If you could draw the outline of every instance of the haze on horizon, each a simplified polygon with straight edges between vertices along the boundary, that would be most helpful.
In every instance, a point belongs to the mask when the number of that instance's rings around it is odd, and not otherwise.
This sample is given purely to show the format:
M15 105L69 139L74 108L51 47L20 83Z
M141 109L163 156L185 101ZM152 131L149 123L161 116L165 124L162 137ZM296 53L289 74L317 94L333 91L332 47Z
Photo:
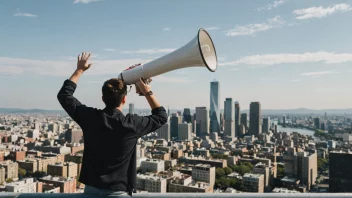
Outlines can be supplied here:
M5 0L0 2L0 81L0 108L49 109L61 109L56 96L64 80L68 78L76 67L76 56L83 51L93 52L93 66L82 78L78 84L76 95L81 102L89 106L103 108L101 97L101 86L105 80L115 77L124 69L136 63L145 63L168 53L182 46L195 37L199 28L205 28L210 33L217 51L219 66L215 73L211 73L205 68L195 68L179 70L154 78L152 83L153 91L164 106L173 109L194 108L198 106L209 106L210 82L214 79L220 82L220 103L223 108L225 98L232 97L234 101L239 101L242 109L248 109L251 101L259 101L263 109L294 109L298 108L321 109L343 109L352 108L352 95L350 89L352 81L352 50L351 41L352 29L350 21L352 17L352 0L343 1L315 0L308 1L300 0L227 1L223 0L213 1L159 1L155 0L138 2L106 0L77 0L53 1L39 0L35 1ZM128 95L127 103L135 103L135 108L148 108L146 101L135 94L134 87ZM195 12L195 7L203 13Z

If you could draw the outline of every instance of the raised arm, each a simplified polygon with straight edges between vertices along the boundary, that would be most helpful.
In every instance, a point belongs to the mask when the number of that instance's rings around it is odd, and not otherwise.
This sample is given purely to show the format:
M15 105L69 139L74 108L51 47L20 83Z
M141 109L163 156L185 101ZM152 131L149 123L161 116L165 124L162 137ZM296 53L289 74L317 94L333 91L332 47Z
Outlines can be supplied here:
M85 71L90 68L92 64L88 64L88 61L90 57L90 53L85 53L85 52L78 56L77 68L76 69L69 79L65 81L57 96L58 99L60 103L63 108L69 115L69 116L79 124L82 117L92 109L87 107L81 103L78 99L76 99L73 95L77 86L77 83L80 77L83 73Z
M140 94L140 95L144 95L150 106L152 111L152 115L148 116L136 116L135 119L135 125L137 134L141 137L142 136L154 131L158 129L168 121L168 117L166 111L159 103L153 93L150 89L151 89L149 85L144 83L141 79L140 81L136 83L136 92Z

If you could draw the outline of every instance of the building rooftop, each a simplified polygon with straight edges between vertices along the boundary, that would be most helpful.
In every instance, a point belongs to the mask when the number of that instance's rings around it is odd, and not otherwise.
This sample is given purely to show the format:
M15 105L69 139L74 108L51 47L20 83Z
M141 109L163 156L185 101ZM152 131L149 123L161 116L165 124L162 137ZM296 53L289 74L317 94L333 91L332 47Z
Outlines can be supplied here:
M276 188L272 190L274 191L272 192L277 193L301 193L298 191L294 190L290 190L286 188Z
M193 167L196 167L208 168L213 167L211 165L207 164L198 164Z
M133 194L133 197L140 198L178 198L182 196L184 198L200 198L198 197L207 198L266 198L280 198L285 196L289 196L291 198L319 198L323 197L338 198L344 198L351 197L352 194L348 193L296 193L292 194L280 193L242 193L238 194L226 193L201 193L201 197L199 193L150 193L146 192L142 193ZM78 193L55 194L47 193L0 193L0 198L14 198L18 197L25 198L68 198L95 198L96 196ZM99 197L103 197L105 196L97 196Z
M250 173L246 173L244 176L244 178L249 178L247 177L254 178L259 178L264 175L260 174L256 174Z
M162 180L166 180L167 179L160 176L158 176L154 174L137 174L137 178L139 178L151 180L158 181Z

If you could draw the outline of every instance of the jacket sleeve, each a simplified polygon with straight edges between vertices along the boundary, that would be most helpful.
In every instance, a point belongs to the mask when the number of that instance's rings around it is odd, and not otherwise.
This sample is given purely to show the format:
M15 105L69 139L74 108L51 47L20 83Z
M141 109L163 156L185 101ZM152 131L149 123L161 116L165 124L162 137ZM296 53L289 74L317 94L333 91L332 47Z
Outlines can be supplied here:
M91 112L93 109L84 105L77 99L73 96L74 93L77 86L75 83L67 79L64 83L57 96L59 102L63 108L73 120L80 124L83 119L83 117L87 115L87 113Z
M168 121L168 117L165 109L163 108L165 107L159 107L152 110L152 115L148 116L139 116L135 115L134 117L135 129L137 133L138 137L140 137L150 133L157 130L158 129Z

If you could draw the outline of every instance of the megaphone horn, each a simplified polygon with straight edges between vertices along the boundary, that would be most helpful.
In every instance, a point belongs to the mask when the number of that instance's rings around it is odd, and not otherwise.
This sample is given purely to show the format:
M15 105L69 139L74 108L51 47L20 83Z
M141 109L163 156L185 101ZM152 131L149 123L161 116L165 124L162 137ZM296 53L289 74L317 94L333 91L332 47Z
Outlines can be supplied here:
M216 51L212 40L207 31L201 28L198 32L197 36L192 40L188 43L182 47L164 56L145 64L139 64L132 66L120 73L118 77L124 81L127 85L134 84L141 78L143 79L147 79L170 71L188 67L207 67L210 72L215 72L217 67L217 60Z

